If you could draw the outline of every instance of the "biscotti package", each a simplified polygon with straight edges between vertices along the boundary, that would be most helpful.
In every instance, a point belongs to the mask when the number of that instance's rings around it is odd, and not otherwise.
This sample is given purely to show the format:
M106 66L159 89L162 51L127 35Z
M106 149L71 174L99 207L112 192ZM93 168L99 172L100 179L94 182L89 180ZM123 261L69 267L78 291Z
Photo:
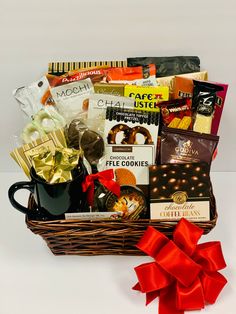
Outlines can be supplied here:
M135 100L135 108L139 110L154 111L158 111L160 110L158 104L163 101L167 101L169 98L169 88L165 86L144 86L126 85L124 89L124 96L134 98Z
M13 150L10 154L12 158L16 161L23 170L28 177L30 178L30 170L32 166L32 164L31 157L38 154L42 148L48 149L49 150L54 154L56 146L57 147L62 148L67 147L66 141L63 129L60 129L53 132L49 133L42 138L36 140L26 144Z
M141 57L127 58L127 62L129 67L136 66L142 66L150 64L155 64L156 66L156 77L162 77L187 73L198 72L200 71L200 61L199 57L195 56L173 56L169 57Z
M59 76L68 72L80 69L87 69L97 67L126 67L127 65L127 61L125 60L118 61L113 60L115 61L95 61L65 62L50 62L48 65L48 73L53 75L57 75Z
M210 168L207 163L196 163L190 164L176 164L154 165L149 167L150 189L150 211L151 219L174 221L184 218L193 221L210 221L210 199L212 195L212 189L209 174Z

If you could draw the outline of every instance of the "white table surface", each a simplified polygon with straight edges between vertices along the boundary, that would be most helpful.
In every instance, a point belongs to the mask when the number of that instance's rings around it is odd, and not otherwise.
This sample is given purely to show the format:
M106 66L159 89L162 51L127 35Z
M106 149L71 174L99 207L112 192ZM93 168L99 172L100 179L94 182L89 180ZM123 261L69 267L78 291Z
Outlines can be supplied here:
M24 215L12 208L8 200L7 191L12 183L26 179L22 173L0 173L0 192L1 208L0 231L0 267L1 271L0 282L0 314L93 314L111 314L129 313L142 314L147 313L152 314L157 313L157 301L152 302L149 306L145 308L145 296L130 289L136 282L136 275L132 268L151 259L147 257L103 256L88 257L74 256L54 256L47 247L45 242L25 227ZM236 192L235 186L236 172L220 172L211 175L218 208L219 218L216 226L211 233L203 237L203 242L214 240L221 240L224 254L228 267L221 272L228 278L228 284L224 289L215 305L207 306L201 313L221 314L223 313L232 314L236 313L236 279L234 270L236 266L236 208L235 204ZM27 193L19 192L16 199L26 203Z

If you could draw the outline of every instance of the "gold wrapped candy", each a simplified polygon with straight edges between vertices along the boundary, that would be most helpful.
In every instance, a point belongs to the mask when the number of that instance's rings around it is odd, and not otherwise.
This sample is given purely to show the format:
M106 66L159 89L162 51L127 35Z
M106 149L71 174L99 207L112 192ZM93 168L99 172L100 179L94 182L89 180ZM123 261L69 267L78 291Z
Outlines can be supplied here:
M32 164L35 170L36 174L51 184L55 183L59 183L66 182L72 180L72 176L71 171L78 165L79 159L81 155L81 150L76 150L72 148L67 148L55 147L55 153L52 153L49 149L43 148L35 155L31 156L32 160Z

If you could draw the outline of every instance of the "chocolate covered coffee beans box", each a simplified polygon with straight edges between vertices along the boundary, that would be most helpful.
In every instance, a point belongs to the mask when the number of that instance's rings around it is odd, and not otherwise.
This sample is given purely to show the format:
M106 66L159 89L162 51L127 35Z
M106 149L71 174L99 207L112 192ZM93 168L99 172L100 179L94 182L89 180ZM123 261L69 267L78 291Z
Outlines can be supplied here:
M150 193L150 213L151 219L174 221L183 218L193 221L210 221L210 197L212 193L209 174L210 168L207 163L189 163L187 164L176 164L154 165L149 167Z

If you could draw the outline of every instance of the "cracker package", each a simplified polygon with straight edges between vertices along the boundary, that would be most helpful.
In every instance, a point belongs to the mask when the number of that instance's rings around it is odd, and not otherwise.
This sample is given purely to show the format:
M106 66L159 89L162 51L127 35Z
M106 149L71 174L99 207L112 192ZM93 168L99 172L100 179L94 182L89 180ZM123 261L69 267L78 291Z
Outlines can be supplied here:
M154 111L159 111L159 106L158 104L163 101L167 101L169 98L169 88L165 86L140 86L126 85L124 89L124 96L134 98L135 100L135 108L139 110Z

